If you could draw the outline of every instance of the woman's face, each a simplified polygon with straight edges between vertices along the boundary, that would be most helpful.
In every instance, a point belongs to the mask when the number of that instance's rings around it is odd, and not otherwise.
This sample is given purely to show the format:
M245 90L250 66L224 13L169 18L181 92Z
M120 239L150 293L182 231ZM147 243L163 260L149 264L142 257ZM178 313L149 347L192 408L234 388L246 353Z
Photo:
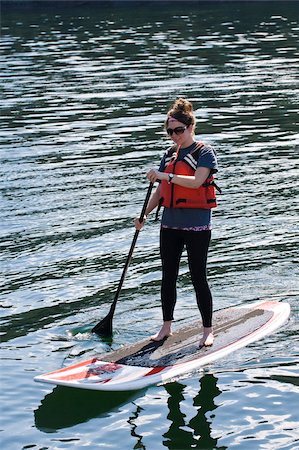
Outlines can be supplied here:
M184 148L185 147L189 146L191 141L193 141L193 125L186 126L185 124L173 118L169 118L166 131L167 131L168 136L178 145Z

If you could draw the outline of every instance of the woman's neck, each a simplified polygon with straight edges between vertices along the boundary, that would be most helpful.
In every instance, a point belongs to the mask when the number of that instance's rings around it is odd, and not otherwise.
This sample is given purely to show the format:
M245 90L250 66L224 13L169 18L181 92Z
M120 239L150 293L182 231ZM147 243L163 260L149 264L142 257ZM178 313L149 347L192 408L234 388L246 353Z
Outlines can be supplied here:
M182 149L188 148L189 147L196 142L193 137L189 137L191 138L182 143L181 148Z

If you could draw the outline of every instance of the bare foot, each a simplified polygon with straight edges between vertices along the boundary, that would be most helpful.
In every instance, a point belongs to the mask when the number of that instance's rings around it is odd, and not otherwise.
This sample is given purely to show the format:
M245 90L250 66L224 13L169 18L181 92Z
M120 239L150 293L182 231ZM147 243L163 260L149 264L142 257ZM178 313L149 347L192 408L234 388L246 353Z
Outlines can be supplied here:
M171 330L171 321L166 321L168 322L164 322L162 327L160 331L155 335L151 336L150 339L154 341L160 341L172 335Z
M212 328L204 328L203 331L203 335L199 343L199 348L203 347L207 347L212 346L214 341L214 337L213 333Z

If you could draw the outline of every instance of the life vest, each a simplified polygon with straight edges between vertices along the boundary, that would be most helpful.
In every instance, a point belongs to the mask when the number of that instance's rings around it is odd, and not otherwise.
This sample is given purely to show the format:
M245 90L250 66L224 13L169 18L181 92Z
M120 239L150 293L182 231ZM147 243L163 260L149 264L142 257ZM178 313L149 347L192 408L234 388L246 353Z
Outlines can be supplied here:
M209 209L217 207L216 196L216 188L220 193L221 191L214 181L213 175L210 175L200 187L195 189L183 187L173 183L169 183L165 180L161 180L160 191L160 205L169 208L196 208ZM172 147L167 153L165 159L166 165L164 171L166 173L171 173L179 175L194 176L197 166L197 162L201 151L204 146L204 143L198 143L193 151L189 153L180 161L177 160L178 153L176 147Z

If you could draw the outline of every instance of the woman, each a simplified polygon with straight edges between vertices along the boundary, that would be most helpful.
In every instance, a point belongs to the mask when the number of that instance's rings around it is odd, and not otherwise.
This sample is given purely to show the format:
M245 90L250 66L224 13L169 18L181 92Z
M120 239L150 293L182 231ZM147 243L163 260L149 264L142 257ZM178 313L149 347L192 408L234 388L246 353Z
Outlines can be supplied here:
M195 120L192 104L184 98L178 98L168 112L165 124L166 130L174 144L166 153L162 159L159 170L152 169L147 173L147 177L150 182L158 181L159 185L149 201L143 223L135 218L135 227L141 230L148 214L160 205L164 206L161 224L160 239L160 251L162 263L162 274L161 295L163 318L163 325L159 332L151 338L157 342L171 335L171 327L176 299L176 284L182 251L186 247L191 278L195 290L198 307L201 314L203 325L203 333L199 343L200 347L212 345L214 340L212 325L212 298L206 275L206 266L208 250L211 236L211 208L216 207L215 186L212 175L218 171L215 151L210 147L194 140Z

